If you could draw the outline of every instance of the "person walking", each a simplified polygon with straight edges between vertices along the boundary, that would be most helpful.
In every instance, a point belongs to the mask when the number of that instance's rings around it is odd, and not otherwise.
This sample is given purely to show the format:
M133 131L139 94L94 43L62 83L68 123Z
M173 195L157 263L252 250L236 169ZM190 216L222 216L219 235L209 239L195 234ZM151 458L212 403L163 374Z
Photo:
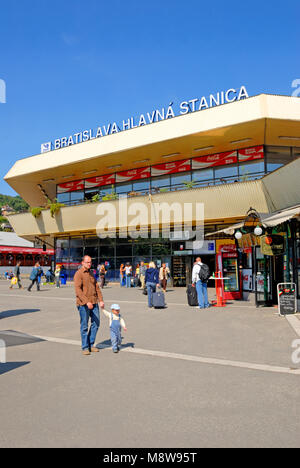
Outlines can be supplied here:
M144 291L145 285L145 275L147 268L143 261L141 261L139 271L140 280L141 284L141 289L143 289Z
M159 287L159 272L154 262L152 260L149 264L149 268L146 270L145 277L145 281L147 289L148 297L148 307L151 308L153 307L153 303L152 298L153 300L153 295L156 291L156 287Z
M56 287L56 288L60 288L60 281L61 267L60 265L56 265L55 271L54 275L55 273Z
M85 255L82 260L82 268L75 273L74 278L74 282L76 297L76 303L80 317L80 327L82 350L83 355L88 355L92 352L99 352L98 348L94 346L96 337L100 324L100 315L98 303L100 303L100 307L104 309L103 297L100 288L91 271L92 261L91 257ZM91 320L91 324L89 329L89 320Z
M106 265L102 264L99 271L100 282L100 286L102 290L105 285L105 277L106 273L105 266Z
M165 294L166 291L167 283L168 278L170 274L170 270L169 269L166 265L166 263L163 263L159 271L159 278L161 286Z
M109 318L110 333L111 339L112 349L114 353L118 353L120 349L122 340L121 333L121 328L127 331L126 325L123 318L121 317L119 304L113 304L111 307L111 312L109 312L104 309L101 310L107 318Z
M43 270L41 266L39 266L38 269L38 283L40 288L42 276L44 276L44 274Z
M196 286L199 307L200 309L209 308L210 306L208 299L207 287L207 283L210 275L209 268L206 264L202 263L201 258L197 257L195 263L193 267L192 276L192 283L195 288Z
M40 291L40 288L38 280L39 269L40 267L39 263L37 262L33 268L31 273L30 276L31 283L29 287L28 286L28 291L30 292L34 283L36 283L37 289L37 291Z
M17 282L19 289L23 289L20 278L20 271L21 261L18 261L14 269L14 277L17 278ZM10 289L14 288L13 287L13 286L11 283Z
M128 261L125 266L125 270L126 284L126 288L130 288L131 286L132 269L132 267Z

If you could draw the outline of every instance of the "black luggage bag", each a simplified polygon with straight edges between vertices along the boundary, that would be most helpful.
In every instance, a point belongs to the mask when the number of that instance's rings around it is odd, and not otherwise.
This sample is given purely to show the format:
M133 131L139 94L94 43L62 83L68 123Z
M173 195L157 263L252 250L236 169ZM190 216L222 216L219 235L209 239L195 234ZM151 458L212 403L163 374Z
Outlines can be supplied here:
M192 286L192 284L189 284L187 288L187 295L188 305L191 306L198 306L198 298L197 294L196 287Z

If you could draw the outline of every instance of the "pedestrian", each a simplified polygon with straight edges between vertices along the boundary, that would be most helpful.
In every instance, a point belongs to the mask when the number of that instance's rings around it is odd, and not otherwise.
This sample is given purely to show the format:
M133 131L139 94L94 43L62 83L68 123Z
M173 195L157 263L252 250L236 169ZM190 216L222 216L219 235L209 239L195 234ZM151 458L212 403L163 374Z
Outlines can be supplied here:
M167 281L170 275L170 271L166 264L167 263L163 263L159 271L159 278L161 286L165 294L166 291L167 283Z
M47 270L46 275L46 281L47 283L51 283L53 282L54 274L52 269L51 267Z
M120 287L123 287L124 285L123 281L124 279L124 274L125 270L123 262L120 266Z
M122 337L121 336L121 328L127 331L126 325L124 320L120 314L120 308L119 304L113 304L111 307L111 312L106 311L104 308L102 310L105 316L109 318L110 334L111 339L112 349L114 353L118 353L120 349Z
M195 288L196 286L199 307L200 309L209 308L210 306L208 299L207 287L207 283L210 275L209 268L206 264L202 263L201 258L197 257L193 267L192 276L192 283Z
M44 274L43 270L41 266L39 266L38 269L38 283L40 287L42 276L44 276Z
M145 275L147 268L143 261L141 261L140 266L139 273L141 285L141 289L144 289L145 287Z
M54 274L55 275L56 285L55 287L58 288L60 288L60 279L61 269L61 265L58 265L57 263Z
M99 271L100 281L100 285L101 289L103 289L105 285L105 277L106 273L105 266L106 265L102 264Z
M100 307L104 309L103 297L100 288L91 271L92 261L91 257L85 255L82 260L82 268L77 271L74 276L74 282L76 297L76 303L80 317L80 330L81 336L82 352L84 355L88 355L92 352L99 352L98 348L94 346L97 334L100 324L100 315L98 303L100 303ZM89 329L89 320L91 320L91 324Z
M131 286L132 269L132 267L128 261L125 266L125 272L126 284L126 288L130 288Z
M37 291L40 291L40 287L39 285L38 278L39 268L40 266L38 262L36 262L34 267L33 267L32 271L30 275L31 284L29 285L28 290L30 292L34 283L36 283L37 289Z
M153 307L153 303L152 301L153 295L156 291L156 287L159 287L159 272L154 262L152 260L149 264L149 268L146 271L145 277L145 281L147 289L148 297L148 307L151 308Z
M23 289L20 278L20 271L21 261L18 261L14 269L14 276L17 280L15 284L18 284L19 289ZM13 287L13 284L11 284L10 289L14 288Z

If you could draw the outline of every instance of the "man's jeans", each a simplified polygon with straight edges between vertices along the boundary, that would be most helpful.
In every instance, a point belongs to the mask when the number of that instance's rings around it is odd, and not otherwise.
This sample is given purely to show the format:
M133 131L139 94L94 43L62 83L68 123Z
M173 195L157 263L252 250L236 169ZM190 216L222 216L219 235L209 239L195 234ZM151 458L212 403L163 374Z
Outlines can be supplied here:
M81 306L77 306L80 316L80 329L82 345L82 350L87 350L94 346L95 341L96 337L100 324L100 314L98 304L94 304L93 309L88 309L87 305ZM88 329L89 317L91 320L91 325L89 331Z
M200 308L209 307L208 297L207 288L207 283L203 282L200 279L198 282L197 280L196 287L198 300L199 306Z
M152 307L153 305L153 301L152 303L153 297L153 293L157 292L156 291L156 283L148 282L146 284L148 296L148 307Z

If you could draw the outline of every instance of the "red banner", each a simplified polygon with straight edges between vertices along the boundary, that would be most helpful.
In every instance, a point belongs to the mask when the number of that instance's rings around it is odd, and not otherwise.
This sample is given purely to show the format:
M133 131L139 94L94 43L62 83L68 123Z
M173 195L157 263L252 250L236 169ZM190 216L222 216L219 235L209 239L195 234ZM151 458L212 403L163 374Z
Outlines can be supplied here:
M92 188L97 187L114 184L115 182L115 174L111 174L107 175L99 176L91 178L85 180L85 188Z
M54 255L54 250L50 249L45 251L42 250L44 249L37 248L23 247L19 247L1 246L0 249L0 253L22 254L31 254L38 255L42 254L47 255Z
M80 181L66 182L68 183L59 184L57 187L57 193L63 193L72 192L78 190L83 190L84 188L84 180L78 180Z
M264 158L264 150L263 145L259 145L261 146L251 147L253 148L242 149L238 151L239 157L239 161L242 162L250 161Z
M205 169L205 168L218 166L237 163L237 151L229 151L231 152L227 152L200 157L199 157L192 159L192 169Z
M118 172L116 175L116 182L121 183L119 182L124 182L148 178L150 177L150 167L145 167L147 168L141 168L129 170L128 171Z
M151 169L151 175L154 176L159 176L166 175L174 173L178 173L187 171L191 170L191 166L190 159L186 160L178 161L173 162L160 164L152 166Z

